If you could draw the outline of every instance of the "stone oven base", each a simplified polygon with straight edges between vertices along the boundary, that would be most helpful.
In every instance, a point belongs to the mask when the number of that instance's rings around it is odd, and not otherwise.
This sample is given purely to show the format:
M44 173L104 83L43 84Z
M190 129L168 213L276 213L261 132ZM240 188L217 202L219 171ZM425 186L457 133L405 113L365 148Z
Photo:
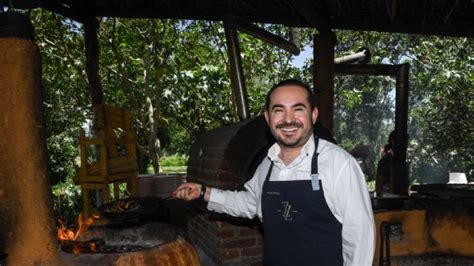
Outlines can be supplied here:
M183 231L172 224L166 223L150 223L141 226L124 229L95 228L87 232L84 236L82 240L86 240L92 238L99 239L103 239L108 246L112 247L115 245L125 245L142 246L142 249L134 252L116 253L87 253L75 255L61 251L60 257L61 265L163 265L168 265L172 266L179 265L201 265L196 248L192 245Z
M156 265L177 266L179 265L188 266L200 265L199 257L198 257L196 249L187 241L180 237L178 237L175 241L144 250L135 252L125 253L101 254L86 254L74 255L67 253L61 252L60 257L61 265L92 265L115 265L119 266L140 265Z

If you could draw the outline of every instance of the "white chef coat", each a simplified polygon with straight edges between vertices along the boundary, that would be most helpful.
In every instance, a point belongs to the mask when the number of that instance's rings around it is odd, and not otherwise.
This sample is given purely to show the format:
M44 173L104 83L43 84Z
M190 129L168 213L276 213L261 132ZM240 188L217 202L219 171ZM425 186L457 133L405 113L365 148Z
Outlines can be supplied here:
M318 153L318 164L319 178L322 184L325 199L331 211L335 217L342 225L342 236L344 265L372 265L375 246L375 227L373 213L367 188L363 174L355 159L343 149L330 142L319 138ZM268 155L260 164L251 180L246 183L243 191L228 191L212 188L208 205L209 210L236 216L252 218L256 216L263 221L262 213L261 196L263 184L272 160L274 164L270 181L310 180L311 161L315 145L313 135L303 147L299 156L292 161L288 166L279 158L280 148L276 142L268 151Z

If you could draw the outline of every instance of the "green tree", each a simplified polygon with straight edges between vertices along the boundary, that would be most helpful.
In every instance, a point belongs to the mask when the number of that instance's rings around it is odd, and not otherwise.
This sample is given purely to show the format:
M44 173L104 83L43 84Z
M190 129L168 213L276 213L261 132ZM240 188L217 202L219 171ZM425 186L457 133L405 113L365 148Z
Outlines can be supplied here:
M408 131L409 135L409 158L411 162L412 178L422 182L445 181L448 171L462 171L472 176L473 168L473 133L472 123L473 95L472 87L474 78L472 73L473 57L473 41L466 38L447 38L389 33L337 31L338 43L335 56L364 47L369 47L373 56L371 63L398 64L406 62L410 64L410 87ZM359 143L363 143L372 148L372 156L377 159L377 152L386 140L388 133L394 126L394 78L382 77L338 77L335 84L336 98L335 120L337 137L349 151ZM373 169L368 171L369 177L374 177L375 164L371 164Z
M365 171L370 181L375 178L376 163L379 158L379 152L389 133L394 127L394 97L395 81L393 77L385 76L336 76L335 81L335 137L345 149L350 150L364 146L368 148L367 167ZM338 44L336 48L336 57L353 53L363 47L369 47L372 55L370 64L397 64L401 55L393 51L392 46L398 43L398 35L367 32L337 31Z
M166 136L147 133L165 127L176 138L170 139L169 145L161 145L165 153L186 153L195 137L207 130L237 121L237 116L229 76L229 66L222 23L199 21L185 21L137 19L103 19L101 27L100 38L104 48L101 55L101 69L107 78L103 80L107 101L121 101L123 105L128 106L137 113L138 136L145 136L140 150L152 158L159 150L144 149L154 141ZM266 91L277 79L299 72L290 65L291 57L289 53L274 48L250 36L240 34L241 52L250 100L250 108L253 115L260 113ZM284 27L266 26L280 34L284 33ZM156 123L155 128L145 125L151 125L151 116ZM154 164L156 173L159 166Z
M36 31L36 41L41 51L45 119L47 138L47 145L49 156L49 170L52 183L63 181L75 173L75 159L78 155L77 142L79 129L87 118L88 111L85 107L88 101L87 88L87 79L85 75L84 61L83 40L79 25L47 11L36 10L30 15Z
M48 156L49 160L48 165L49 175L53 185L54 215L72 224L82 204L79 188L72 184L72 177L76 171L76 159L78 155L78 136L79 130L89 116L87 105L89 98L87 94L87 82L84 64L83 38L78 24L59 16L43 10L33 10L30 17L35 27L36 41L40 49L42 64L42 79Z
M473 88L474 82L473 68L474 62L474 43L472 39L462 38L418 37L412 36L406 54L409 59L413 69L411 105L410 133L414 167L414 178L421 182L444 181L449 172L466 172L472 179L474 172L473 156L474 144L473 112L474 108L474 92Z

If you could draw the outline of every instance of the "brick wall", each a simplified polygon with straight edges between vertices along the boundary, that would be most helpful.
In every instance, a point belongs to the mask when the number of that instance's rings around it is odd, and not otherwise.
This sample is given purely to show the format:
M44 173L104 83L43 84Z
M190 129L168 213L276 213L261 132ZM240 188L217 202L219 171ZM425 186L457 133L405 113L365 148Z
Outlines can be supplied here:
M165 198L171 195L171 194L176 188L176 187L185 182L186 178L186 174L158 174L156 175L140 175L138 178L138 188L140 197L145 197L149 196Z
M239 219L217 215L207 212L202 204L194 204L190 209L191 213L188 223L188 234L195 244L199 246L217 265L262 265L263 244L262 235L259 230L257 220Z
M261 265L263 248L262 236L258 228L258 221L239 218L241 219L220 215L214 214L206 210L204 204L199 202L188 203L187 226L188 234L192 241L202 249L212 260L217 265ZM139 176L139 196L144 197L151 196L164 198L168 196L178 185L185 181L187 175L175 174L161 174L157 175L143 175Z
M245 182L251 178L256 167L266 153L266 148L274 142L263 117L259 117L232 125L212 130L197 138L190 150L187 175L188 181L196 182L223 189L238 190L242 189ZM188 232L191 239L218 265L261 265L263 249L262 236L258 228L259 221L240 218L236 218L225 215L220 215L207 211L203 203L195 201L190 209L188 224Z

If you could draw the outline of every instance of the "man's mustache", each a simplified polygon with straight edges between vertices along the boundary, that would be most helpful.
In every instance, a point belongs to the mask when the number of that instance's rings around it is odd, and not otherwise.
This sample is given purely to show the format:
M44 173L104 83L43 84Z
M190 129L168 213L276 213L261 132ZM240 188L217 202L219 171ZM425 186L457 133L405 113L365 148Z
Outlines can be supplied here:
M277 130L278 129L288 127L302 127L302 123L297 121L293 121L291 122L281 122L276 125Z

